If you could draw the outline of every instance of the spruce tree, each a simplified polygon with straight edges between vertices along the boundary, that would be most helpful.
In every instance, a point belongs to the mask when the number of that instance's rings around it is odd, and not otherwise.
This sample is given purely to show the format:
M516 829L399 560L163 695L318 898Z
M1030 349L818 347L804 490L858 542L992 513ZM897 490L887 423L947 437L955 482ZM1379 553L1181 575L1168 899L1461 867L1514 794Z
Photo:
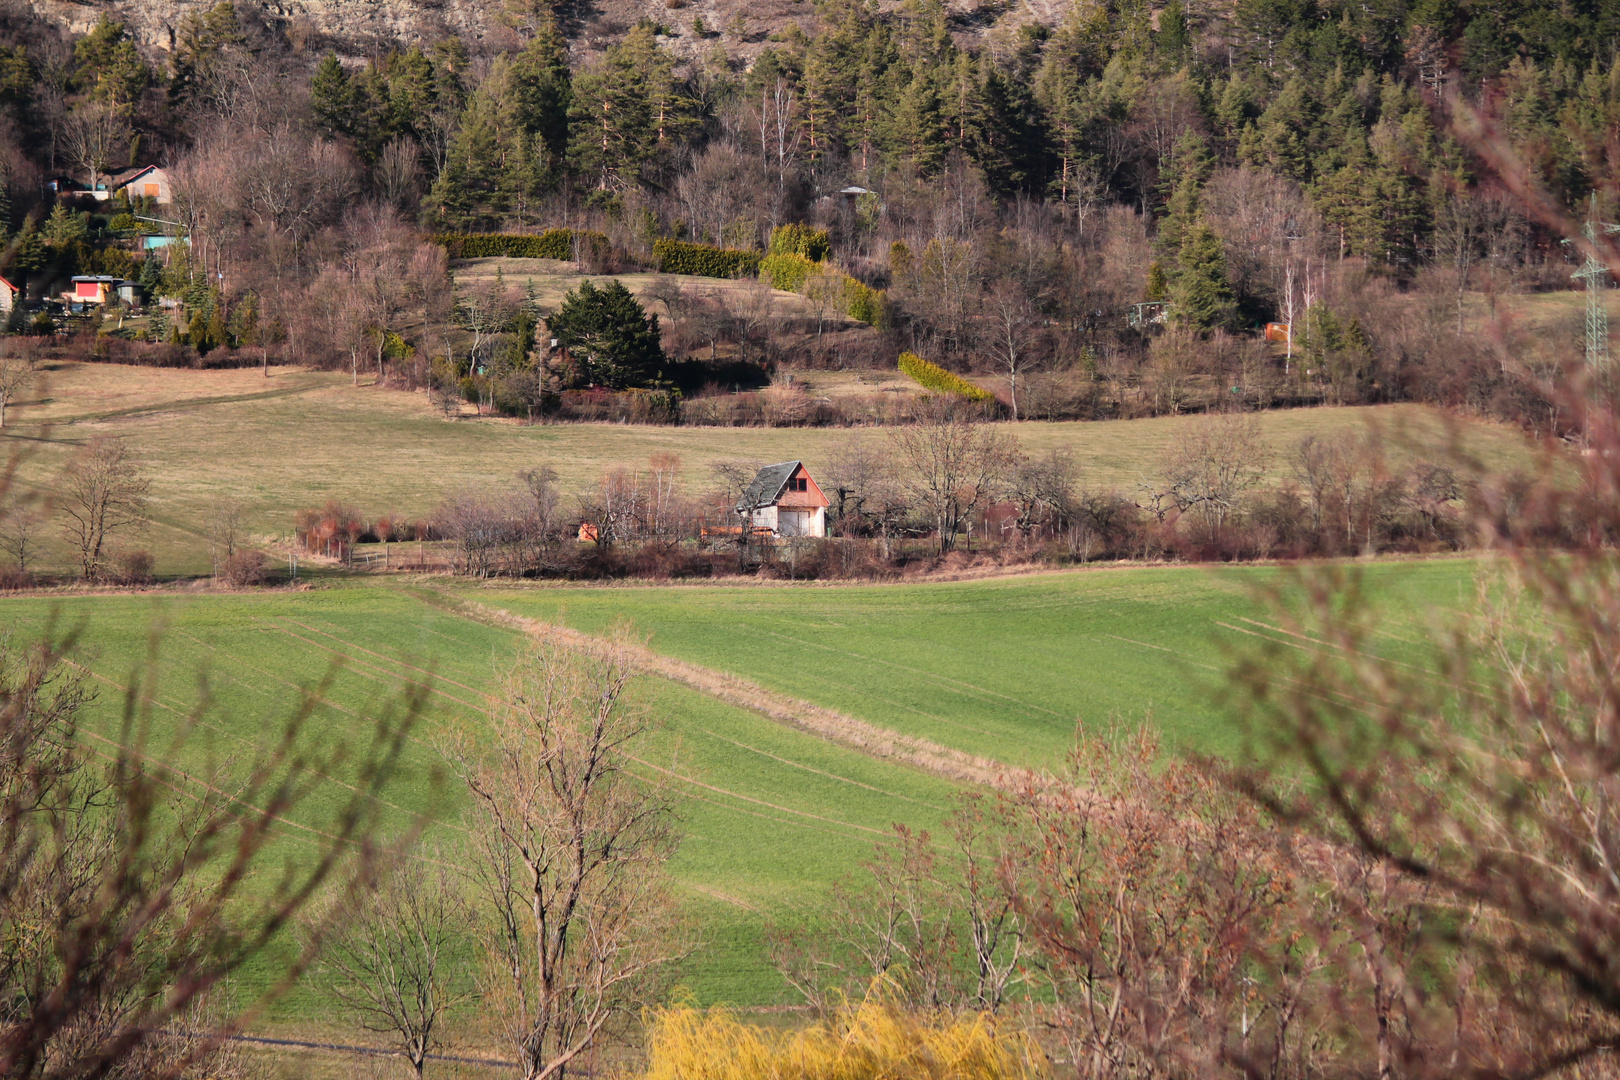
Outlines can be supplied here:
M667 361L661 347L657 314L648 314L617 278L599 290L588 279L565 297L558 311L546 320L548 332L574 360L580 381L612 389L651 385Z
M354 121L354 90L348 75L333 52L328 52L319 62L311 82L310 95L311 116L317 131L329 138L350 134Z
M1178 255L1178 265L1169 287L1174 319L1179 324L1199 330L1233 327L1236 319L1236 301L1227 274L1227 267L1222 242L1201 216L1187 230Z

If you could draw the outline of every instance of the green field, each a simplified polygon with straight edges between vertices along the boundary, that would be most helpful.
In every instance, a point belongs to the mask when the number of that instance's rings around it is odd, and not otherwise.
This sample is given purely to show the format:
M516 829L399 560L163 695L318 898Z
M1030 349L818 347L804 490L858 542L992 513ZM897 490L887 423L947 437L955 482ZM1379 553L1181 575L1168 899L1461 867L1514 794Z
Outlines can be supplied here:
M1090 726L1152 718L1178 746L1222 753L1238 750L1236 727L1211 704L1224 649L1241 644L1264 616L1253 591L1277 572L1270 569L1120 568L951 584L806 587L480 588L425 582L157 601L128 597L16 598L0 601L5 623L22 636L54 617L84 626L85 659L103 691L88 728L101 738L117 738L121 688L146 654L153 621L163 623L156 730L169 730L196 699L199 676L206 674L218 703L180 763L189 768L230 760L267 741L302 687L339 663L329 702L306 734L323 745L361 733L357 716L424 670L436 673L434 703L388 796L395 822L426 812L438 823L427 839L454 854L461 844L461 797L432 780L444 734L457 724L479 724L492 674L519 646L519 633L472 614L464 601L595 632L628 618L657 653L732 674L886 728L1022 767L1058 763L1077 722ZM815 906L831 882L855 869L892 822L928 827L943 818L959 785L915 767L865 755L663 678L648 677L637 691L659 719L659 730L638 757L679 774L684 842L673 868L705 943L684 977L699 1000L758 1005L787 1000L758 943L766 920ZM1394 649L1417 637L1431 614L1467 604L1476 564L1464 559L1369 565L1369 582L1391 614L1384 624ZM338 775L283 833L286 855L307 851L321 813L347 794ZM309 996L287 1002L281 1020L294 1023L317 1009Z

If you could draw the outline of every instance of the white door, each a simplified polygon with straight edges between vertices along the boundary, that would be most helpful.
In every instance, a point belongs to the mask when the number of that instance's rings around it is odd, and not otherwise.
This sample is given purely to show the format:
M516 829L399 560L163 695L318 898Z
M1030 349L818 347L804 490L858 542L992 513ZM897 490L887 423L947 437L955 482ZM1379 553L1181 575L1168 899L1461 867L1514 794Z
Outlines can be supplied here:
M810 513L806 511L781 509L779 513L779 534L783 536L804 536L809 534L809 523Z

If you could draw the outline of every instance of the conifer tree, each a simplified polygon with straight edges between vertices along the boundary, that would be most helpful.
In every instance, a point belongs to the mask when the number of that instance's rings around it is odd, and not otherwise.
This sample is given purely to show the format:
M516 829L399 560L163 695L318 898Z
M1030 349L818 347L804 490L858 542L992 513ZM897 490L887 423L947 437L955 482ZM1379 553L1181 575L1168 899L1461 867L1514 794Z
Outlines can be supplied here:
M1227 274L1227 266L1222 242L1201 215L1188 229L1177 256L1177 267L1168 287L1175 322L1199 330L1230 328L1236 321L1236 302Z
M656 378L667 360L661 348L658 315L647 313L619 280L615 279L599 290L588 279L565 297L557 312L546 320L548 332L570 356L578 368L580 381L612 389L649 385Z
M318 64L311 83L310 103L311 115L317 131L329 138L351 133L354 122L354 91L349 77L334 53L329 51Z
M650 27L639 27L609 50L597 68L574 77L572 107L569 115L570 163L576 175L587 185L605 191L618 191L639 181L642 167L652 158L658 147L659 116L654 100L668 110L672 91L667 87L655 87L654 82L670 78L669 67L655 62L659 53Z
M542 21L534 37L513 62L511 72L517 109L516 122L537 141L545 175L554 178L560 175L568 149L568 121L572 98L572 80L568 62L568 47L553 17Z
M938 90L931 68L920 64L912 70L910 80L899 95L887 120L886 141L891 158L917 175L928 176L938 171L947 150L945 123Z

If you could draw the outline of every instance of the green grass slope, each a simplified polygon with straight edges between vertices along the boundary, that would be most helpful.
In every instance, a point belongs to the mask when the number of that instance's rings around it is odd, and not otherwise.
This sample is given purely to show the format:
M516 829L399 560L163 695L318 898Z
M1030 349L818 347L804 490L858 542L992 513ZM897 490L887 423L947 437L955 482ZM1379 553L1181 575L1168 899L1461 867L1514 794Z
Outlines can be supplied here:
M433 674L434 700L387 795L391 825L424 813L435 821L425 840L452 858L465 858L464 798L445 780L438 749L458 726L478 732L495 674L522 645L518 633L468 617L442 593L595 633L626 619L662 654L740 676L874 723L1017 765L1055 765L1072 737L1073 725L1154 719L1178 745L1228 754L1239 747L1235 726L1212 703L1222 652L1263 617L1252 590L1277 572L1269 569L1121 568L953 584L811 587L425 588L349 585L298 593L198 597L181 601L102 596L0 599L0 617L20 641L51 623L82 627L83 658L100 692L86 726L100 747L119 737L121 695L149 654L158 627L153 745L162 747L207 685L215 703L176 763L195 775L235 768L272 739L303 688L330 674L329 702L304 732L316 746L364 739L363 715L411 679ZM683 977L699 1000L757 1005L789 1000L760 947L766 923L818 903L833 880L855 871L894 822L933 828L947 814L957 787L942 778L809 735L662 678L648 677L635 692L659 723L639 756L645 776L673 776L685 839L673 866L686 910L705 942ZM1372 593L1391 611L1386 626L1392 649L1418 639L1429 611L1459 607L1471 596L1471 561L1375 564L1366 570ZM338 770L282 830L280 857L305 855L354 778ZM284 1021L318 1016L322 1005L307 991L285 1003Z
M652 587L467 590L476 600L520 614L599 634L620 619L651 635L654 649L904 732L1017 765L1049 765L1069 746L1077 723L1095 726L1151 718L1176 745L1217 754L1237 750L1239 734L1211 704L1226 649L1239 646L1265 616L1255 592L1278 572L1264 567L1213 569L1183 566L1106 568L960 583L811 587ZM1447 560L1370 564L1364 571L1371 594L1392 611L1386 626L1393 648L1406 648L1400 633L1421 634L1427 612L1461 607L1471 596L1475 562Z

